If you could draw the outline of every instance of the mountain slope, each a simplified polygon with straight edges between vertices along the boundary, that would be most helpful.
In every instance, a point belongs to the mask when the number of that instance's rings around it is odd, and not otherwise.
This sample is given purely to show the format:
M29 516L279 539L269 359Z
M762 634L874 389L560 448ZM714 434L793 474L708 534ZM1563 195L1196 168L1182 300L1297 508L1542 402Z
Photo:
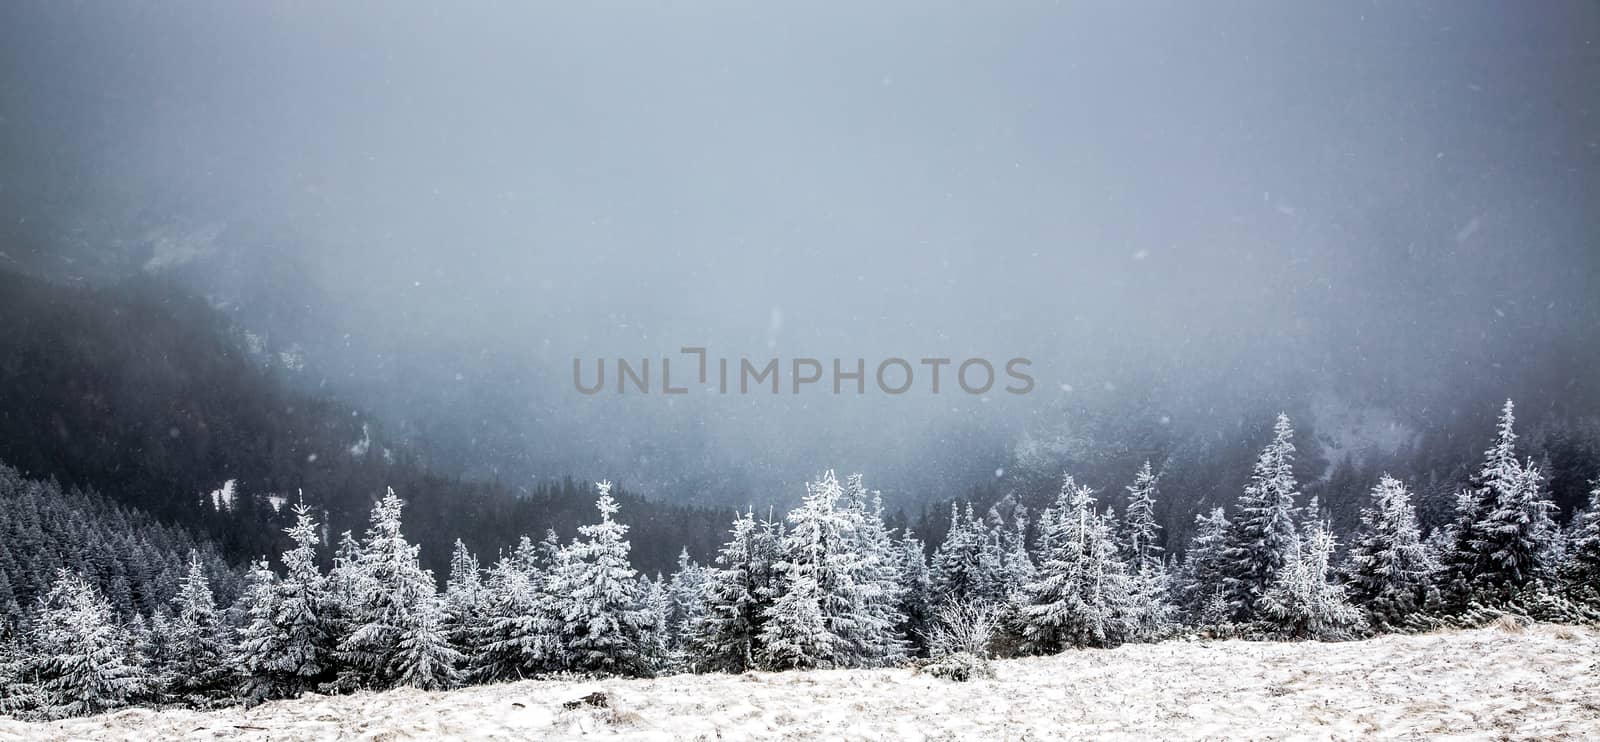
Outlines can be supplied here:
M282 550L284 518L273 505L300 494L323 511L332 531L364 529L372 502L391 486L408 502L407 529L422 548L423 562L442 576L452 540L460 537L481 554L492 555L525 533L538 537L548 527L567 535L592 512L592 493L574 481L531 482L522 487L439 476L424 465L428 452L388 441L380 422L351 405L294 391L239 346L226 319L202 301L160 281L145 279L96 288L67 287L0 271L0 315L7 323L0 335L0 459L30 475L58 477L64 484L89 486L120 503L147 511L162 521L188 526L213 537L233 562ZM620 495L623 521L650 525L634 531L638 564L651 571L669 568L681 545L702 556L716 547L729 516ZM217 509L209 493L233 479L237 484L231 507Z

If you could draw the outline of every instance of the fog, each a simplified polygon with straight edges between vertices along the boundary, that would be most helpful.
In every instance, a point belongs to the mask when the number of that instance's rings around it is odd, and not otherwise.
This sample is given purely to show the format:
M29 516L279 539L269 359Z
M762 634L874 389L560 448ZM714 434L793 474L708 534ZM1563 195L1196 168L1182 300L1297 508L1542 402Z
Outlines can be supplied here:
M1106 408L1200 435L1241 415L1310 411L1319 398L1392 410L1414 427L1514 394L1528 411L1593 414L1600 396L1600 8L1591 3L1144 3L1129 9L1097 4L849 3L754 7L733 3L413 4L6 2L0 10L0 265L82 283L160 272L209 297L251 332L304 357L303 384L368 406L396 432L431 445L443 468L513 480L552 475L613 476L655 495L712 503L790 497L820 468L862 469L887 493L947 497L1009 465L1019 436L1070 425L1072 409ZM572 361L672 356L674 380L691 381L682 346L706 347L711 358L864 360L867 393L832 395L830 377L799 392L724 394L696 383L684 394L575 390ZM883 395L870 375L884 358L1031 359L1032 392L968 394L952 384Z

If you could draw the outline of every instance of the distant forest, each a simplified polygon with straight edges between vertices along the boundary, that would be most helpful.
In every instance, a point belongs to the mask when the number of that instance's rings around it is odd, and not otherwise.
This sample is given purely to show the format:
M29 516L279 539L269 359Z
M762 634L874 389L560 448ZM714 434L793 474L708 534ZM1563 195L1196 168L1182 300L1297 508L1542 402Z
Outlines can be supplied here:
M386 436L382 421L338 400L305 394L245 349L242 334L224 314L165 280L142 278L96 287L67 286L0 271L0 315L7 319L0 341L0 460L31 476L52 477L68 487L83 487L215 541L222 556L234 565L287 548L288 501L300 498L318 510L331 533L360 529L387 486L401 492L409 504L412 537L422 546L423 565L442 576L452 542L459 534L476 553L491 555L512 547L521 535L553 528L566 537L589 518L592 505L588 487L570 478L517 485L444 476L427 468L431 452ZM1233 499L1234 491L1213 483L1242 481L1269 429L1238 443L1226 437L1162 440L1107 410L1078 410L1073 417L1082 434L1107 445L1096 461L1060 461L1097 485L1127 479L1142 460L1152 459L1170 497L1156 511L1166 548L1178 550L1193 536L1194 516ZM1452 518L1456 490L1476 465L1476 449L1494 408L1486 407L1482 416L1455 415L1449 428L1422 431L1421 438L1388 457L1327 462L1312 437L1304 440L1296 467L1308 495L1318 496L1336 528L1352 529L1367 493L1385 471L1415 485L1423 527L1437 527ZM672 570L681 546L702 560L715 552L735 503L725 510L677 506L628 491L624 481L614 492L635 526L633 559L647 573ZM1546 416L1530 425L1523 447L1540 464L1560 520L1581 507L1600 470L1600 418ZM1013 504L1040 510L1056 497L1059 471L1045 470L1034 476L1017 472L987 485L935 495L907 514L904 503L887 503L886 522L892 528L909 528L937 547L949 528L948 503L959 500L1006 513ZM210 493L234 479L232 503L219 509ZM752 493L752 500L786 499L783 493ZM605 473L573 472L584 479Z

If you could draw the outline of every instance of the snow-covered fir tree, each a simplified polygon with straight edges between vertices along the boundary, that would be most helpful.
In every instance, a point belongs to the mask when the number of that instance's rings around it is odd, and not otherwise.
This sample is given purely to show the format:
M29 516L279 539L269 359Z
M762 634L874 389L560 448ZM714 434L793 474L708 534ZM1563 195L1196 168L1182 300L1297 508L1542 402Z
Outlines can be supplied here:
M708 569L703 590L704 608L688 627L685 644L691 671L743 672L753 667L759 654L760 638L776 592L773 582L780 545L777 524L770 522L758 524L751 511L733 520L729 540L718 553L714 567Z
M459 647L471 646L471 629L478 623L487 601L487 596L484 589L480 564L476 557L459 537L453 545L450 565L443 597L441 622L452 644Z
M1077 484L1071 476L1066 474L1050 520L1049 551L1041 556L1037 578L1028 585L1022 611L1023 647L1034 653L1053 653L1068 647L1113 646L1125 640L1129 587L1124 565L1116 551L1111 522L1096 511L1093 488Z
M35 607L32 625L32 647L34 655L26 672L33 677L39 713L46 718L59 718L92 714L123 706L143 691L148 679L133 649L131 635L114 622L112 607L100 592L78 575L62 568L56 574L55 583Z
M466 645L471 649L467 677L473 682L490 682L522 679L559 668L561 647L556 601L547 594L546 585L552 577L553 556L556 549L540 549L538 559L532 564L510 557L502 557L489 571L485 590L487 597L479 615L469 628L470 638Z
M1600 480L1596 480L1590 492L1587 507L1574 517L1570 526L1571 534L1562 572L1576 597L1583 601L1600 605Z
M1554 553L1549 549L1555 528L1552 518L1554 507L1545 495L1540 471L1531 463L1517 460L1514 405L1508 398L1499 417L1495 444L1485 452L1483 463L1466 490L1458 496L1456 521L1450 526L1448 550L1444 557L1448 596L1458 608L1474 601L1496 601L1510 598L1531 581L1550 575Z
M1361 510L1361 528L1350 549L1349 587L1352 601L1364 610L1371 625L1376 628L1397 626L1407 617L1428 607L1433 600L1433 578L1439 567L1422 537L1410 493L1404 484L1385 474L1371 492L1371 503Z
M564 562L557 565L551 590L559 601L560 632L564 654L572 669L579 671L649 677L656 670L645 646L653 620L639 593L637 573L628 562L630 543L624 539L628 527L612 519L618 510L609 481L597 483L600 522L579 527L581 537L564 549Z
M769 669L782 670L829 669L837 666L843 643L827 624L821 608L824 598L813 570L786 568L783 593L767 611L765 625L760 638L761 663Z
M1286 638L1331 640L1348 638L1362 615L1349 601L1343 586L1333 580L1331 561L1337 542L1313 505L1301 536L1291 547L1283 566L1276 574L1274 581L1260 601L1260 619L1274 628L1276 633Z
M880 493L867 491L858 472L848 477L845 492L844 522L846 527L841 548L845 561L843 584L851 588L853 622L850 630L841 634L851 645L851 657L846 659L852 666L887 666L899 664L906 658L909 642L897 631L905 619L899 609L901 597L900 555L896 551L894 539L883 521L883 506Z
M397 684L425 690L440 690L455 686L460 680L459 666L464 660L463 655L449 643L447 628L443 624L443 612L440 597L430 592L424 595L412 606L399 635L392 661L392 671Z
M232 696L237 679L234 666L228 660L229 649L225 640L210 583L198 553L191 550L189 569L173 602L173 618L168 632L167 658L159 670L159 678L169 698L176 702L199 707L212 707L226 703Z
M1161 527L1155 517L1154 509L1157 496L1157 477L1147 459L1136 474L1134 482L1127 487L1127 496L1122 527L1122 539L1129 552L1131 561L1136 564L1142 564L1153 559L1157 561L1164 550L1160 543Z
M1156 521L1154 510L1157 494L1157 479L1148 460L1137 473L1133 484L1127 487L1127 502L1120 529L1129 564L1129 611L1130 639L1136 641L1154 641L1173 620L1175 610L1170 597L1170 578L1163 555L1164 548L1160 543L1161 526Z
M1232 620L1247 621L1257 617L1259 600L1276 580L1291 554L1297 550L1296 506L1297 484L1292 468L1295 450L1292 427L1288 416L1280 413L1275 424L1273 439L1258 456L1251 478L1238 502L1237 513L1231 524L1221 560L1228 607Z
M668 650L677 665L684 665L689 660L684 655L684 645L693 625L702 618L706 610L705 592L707 581L707 569L693 560L685 547L680 551L677 566L666 586L668 609L666 620L666 629L668 640Z
M672 645L674 641L671 630L672 603L665 578L658 573L654 579L640 575L639 580L639 590L648 620L645 637L641 644L643 653L656 673L669 673L677 670L672 660Z
M918 641L928 629L932 616L931 579L923 541L908 530L896 541L895 551L897 556L900 598L898 610L902 620L897 628L898 634L914 642Z
M935 604L976 600L993 601L999 598L994 589L997 583L994 573L997 566L992 560L988 533L981 519L975 517L970 503L966 503L964 507L951 503L951 524L944 540L934 552L930 567L931 583Z
M296 697L332 679L335 646L330 614L330 599L325 580L317 566L316 547L319 541L317 525L308 507L302 503L295 505L296 524L285 530L295 546L281 556L285 574L281 580L265 581L266 594L258 597L249 614L249 623L242 629L235 654L245 679L244 694L249 701Z
M895 632L903 619L898 610L900 579L892 539L882 523L881 504L862 487L859 474L848 479L848 487L842 487L831 469L817 481L808 483L806 499L786 516L792 527L783 540L783 560L779 564L784 592L768 611L762 637L769 665L783 667L800 660L828 667L875 666L904 657L906 642ZM812 615L820 616L822 630L814 636L802 635L812 630ZM816 599L815 610L794 602Z
M37 655L37 651L27 635L15 621L0 619L0 716L10 716L22 718L28 715L38 706L39 702L35 678L33 658Z
M402 682L402 675L412 658L402 656L401 641L410 638L415 646L428 646L432 639L420 638L426 629L440 633L438 644L444 643L435 606L430 606L435 597L436 587L432 574L420 567L417 547L409 543L401 532L403 502L391 489L374 507L367 537L361 544L354 563L360 592L357 603L352 608L352 630L338 645L339 656L351 680L358 686L373 688L390 688ZM431 616L433 623L425 627L423 622Z

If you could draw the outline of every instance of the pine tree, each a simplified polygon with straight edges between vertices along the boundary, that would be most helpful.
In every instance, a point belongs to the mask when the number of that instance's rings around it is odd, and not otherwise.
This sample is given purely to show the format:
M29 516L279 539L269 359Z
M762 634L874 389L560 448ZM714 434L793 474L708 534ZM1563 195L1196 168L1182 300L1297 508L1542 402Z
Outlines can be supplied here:
M471 629L479 622L487 600L482 581L482 573L477 557L470 552L459 537L454 543L442 606L441 624L454 646L467 647L472 646Z
M654 580L641 575L639 579L639 590L648 620L643 641L641 642L642 652L653 674L667 674L678 670L672 656L672 640L670 628L672 609L672 602L665 579L658 573Z
M133 650L131 638L126 631L114 623L110 604L92 585L74 573L62 569L57 571L54 584L35 609L32 634L35 654L31 673L36 679L40 712L47 718L59 718L92 714L122 706L141 692L148 679Z
M567 546L565 564L559 565L552 592L560 599L564 651L573 669L580 671L648 677L654 671L644 645L652 620L639 593L636 573L627 560L631 544L623 538L628 528L612 519L619 508L610 493L611 482L598 482L600 522L580 527L582 538Z
M1563 573L1578 598L1587 602L1600 604L1600 480L1596 480L1590 492L1587 508L1575 516L1571 524L1571 536Z
M743 672L752 667L759 653L759 641L773 597L772 577L778 544L775 526L759 527L750 511L733 521L729 540L718 553L714 568L708 569L703 593L704 607L699 617L690 623L686 641L686 653L692 671Z
M918 643L928 629L932 617L931 580L923 541L907 530L896 543L898 566L900 598L898 609L902 619L897 629L899 635Z
M861 474L852 474L847 480L842 521L845 529L840 540L840 555L843 559L841 584L849 593L851 624L840 636L849 644L848 655L844 660L852 666L891 666L904 662L909 642L896 631L905 618L899 611L901 578L899 559L892 536L884 523L881 493L866 491Z
M1050 549L1039 565L1037 579L1028 585L1022 611L1024 649L1036 653L1055 653L1067 647L1114 646L1126 637L1128 580L1114 544L1112 527L1107 518L1096 512L1092 488L1077 484L1069 474L1064 479L1050 524L1053 531L1048 538Z
M668 612L666 623L669 653L676 658L675 663L682 664L688 660L683 656L686 638L691 631L691 627L703 617L706 607L704 592L707 582L707 569L695 562L684 547L680 552L676 569L667 584Z
M488 598L481 614L472 625L469 645L472 650L467 676L473 683L523 679L558 667L560 641L551 605L543 599L539 585L546 575L537 567L525 567L512 558L502 558L490 569L486 589Z
M1364 609L1371 625L1381 630L1399 625L1406 617L1427 607L1432 601L1432 577L1439 567L1422 539L1410 493L1402 483L1386 474L1371 492L1371 504L1361 511L1361 530L1350 551L1350 589L1352 600Z
M1483 463L1467 489L1458 497L1457 517L1449 532L1451 547L1444 558L1450 596L1458 609L1473 601L1497 601L1513 597L1523 586L1550 573L1552 553L1549 549L1555 529L1551 516L1554 507L1544 495L1541 474L1531 462L1525 464L1516 459L1514 403L1508 398L1500 416L1495 444L1485 452Z
M180 590L174 601L173 618L170 629L169 661L160 669L168 695L177 702L204 708L221 705L230 699L235 681L233 668L228 661L227 649L209 581L198 553L191 550L188 571L180 584Z
M353 611L352 631L338 646L340 660L349 670L349 678L355 685L378 689L390 688L401 682L405 663L415 659L402 656L401 640L432 641L417 638L427 632L421 622L438 616L428 605L435 599L436 587L432 574L419 567L417 547L409 543L401 532L403 501L390 489L373 509L371 526L355 560L356 582L362 591Z
M943 543L935 550L931 563L931 583L936 604L977 600L991 602L999 598L994 589L998 581L993 573L996 566L990 558L991 552L987 550L988 536L981 520L975 517L970 502L963 508L951 503L951 526Z
M836 667L841 650L839 638L828 628L821 609L823 598L814 573L809 570L789 570L784 592L767 612L766 625L761 636L762 663L769 669L777 670L798 669L826 669Z
M1311 516L1300 539L1293 544L1284 564L1260 602L1260 616L1282 636L1295 639L1319 639L1328 640L1348 638L1351 630L1360 619L1360 612L1349 603L1342 585L1332 581L1330 561L1337 542L1313 507Z
M1292 442L1293 430L1288 417L1280 413L1274 428L1274 438L1259 455L1251 480L1238 502L1238 514L1232 523L1222 557L1226 595L1231 616L1235 621L1249 621L1257 616L1257 604L1297 548L1298 533L1295 525L1297 485L1292 469L1295 447Z
M783 540L783 560L776 565L781 575L782 592L765 614L766 621L760 640L764 651L763 664L771 669L831 668L849 665L854 649L852 638L856 633L856 596L851 573L847 571L851 557L846 551L847 520L839 505L844 493L831 469L817 481L807 483L808 494L801 505L786 516L792 527Z
M9 716L21 719L31 714L39 704L39 696L31 666L31 660L37 653L27 635L14 623L8 620L0 620L0 717Z
M394 655L392 671L397 684L425 690L439 690L454 687L461 680L458 666L465 657L450 644L442 619L442 611L439 598L432 594L425 594L414 605L401 630Z
M1170 599L1169 574L1162 556L1164 549L1159 543L1161 527L1156 521L1154 513L1158 480L1147 460L1136 475L1134 483L1126 488L1128 492L1127 504L1121 528L1129 562L1130 588L1130 639L1137 641L1154 641L1171 621L1175 611Z
M265 593L255 597L248 624L241 632L236 657L245 676L244 693L249 702L295 697L333 679L335 656L335 640L332 624L332 599L316 562L317 526L308 507L301 503L295 506L296 524L285 531L296 546L281 555L286 574L282 580L258 579Z
M1135 564L1143 564L1153 559L1159 562L1159 556L1164 550L1159 541L1161 528L1155 519L1154 509L1157 492L1157 478L1149 461L1145 461L1136 475L1134 483L1126 488L1128 493L1122 529L1123 539L1129 550L1131 561Z

